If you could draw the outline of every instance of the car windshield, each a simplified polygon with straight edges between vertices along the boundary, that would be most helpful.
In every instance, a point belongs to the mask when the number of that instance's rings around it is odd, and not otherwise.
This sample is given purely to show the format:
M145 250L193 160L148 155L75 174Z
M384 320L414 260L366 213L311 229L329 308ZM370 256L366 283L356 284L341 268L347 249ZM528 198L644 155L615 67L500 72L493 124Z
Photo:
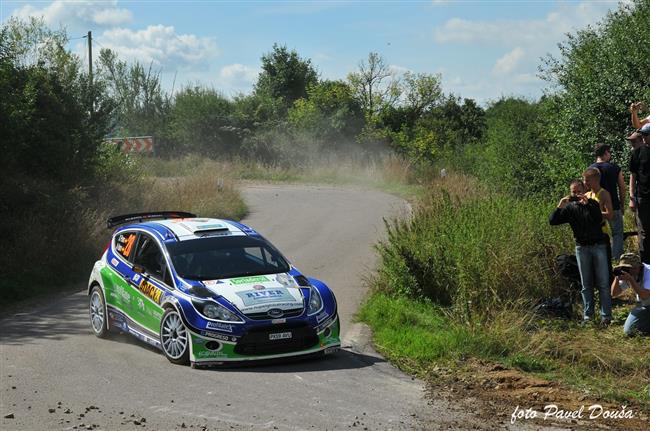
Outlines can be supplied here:
M166 245L174 267L179 276L187 279L200 280L211 280L286 272L290 270L289 264L273 246L263 239L246 236L220 236L182 241Z

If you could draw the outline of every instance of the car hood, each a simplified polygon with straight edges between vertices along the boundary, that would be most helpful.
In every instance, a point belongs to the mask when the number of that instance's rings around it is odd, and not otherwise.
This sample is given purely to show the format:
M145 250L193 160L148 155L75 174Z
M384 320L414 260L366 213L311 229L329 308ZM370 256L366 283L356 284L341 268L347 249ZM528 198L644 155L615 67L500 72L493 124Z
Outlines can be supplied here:
M284 310L303 308L303 297L300 288L288 274L283 273L279 274L265 275L216 280L207 280L202 283L215 294L224 297L244 313L258 313L265 312L273 308Z

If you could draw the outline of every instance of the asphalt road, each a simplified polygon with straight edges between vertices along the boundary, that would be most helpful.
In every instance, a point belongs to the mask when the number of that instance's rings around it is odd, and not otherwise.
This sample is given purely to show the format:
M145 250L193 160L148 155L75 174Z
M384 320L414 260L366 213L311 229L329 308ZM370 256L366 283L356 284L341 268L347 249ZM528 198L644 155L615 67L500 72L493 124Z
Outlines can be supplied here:
M459 419L444 401L427 404L422 383L399 372L368 347L368 336L362 326L350 324L352 316L364 294L363 279L376 262L371 245L384 233L382 218L405 211L405 202L380 192L359 189L307 186L248 186L243 192L252 212L245 221L265 235L304 273L323 279L337 294L346 348L329 358L276 365L233 369L199 370L173 365L159 352L126 335L116 335L106 341L93 336L89 327L86 295L81 291L25 312L1 319L1 429L6 430L105 429L206 429L317 430L334 429L416 429L431 423L444 424Z

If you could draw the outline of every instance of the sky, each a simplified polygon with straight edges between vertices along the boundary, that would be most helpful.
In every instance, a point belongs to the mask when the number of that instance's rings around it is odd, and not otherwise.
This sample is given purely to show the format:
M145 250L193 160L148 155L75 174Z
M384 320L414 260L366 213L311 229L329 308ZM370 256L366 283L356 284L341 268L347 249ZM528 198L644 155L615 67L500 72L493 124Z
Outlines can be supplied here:
M493 1L432 0L414 1L152 1L22 1L0 0L0 23L11 17L42 16L50 28L65 28L70 38L70 49L87 62L86 32L92 31L94 56L102 48L114 49L123 60L140 62L161 72L164 87L170 90L197 84L215 88L227 96L250 92L260 70L261 56L271 51L274 43L296 50L301 57L310 59L322 79L345 79L371 51L379 53L396 73L405 72L440 74L444 91L485 104L504 96L521 96L534 99L542 95L548 84L537 76L541 56L558 53L557 45L565 39L567 33L595 24L618 5L618 1L555 1L551 0Z

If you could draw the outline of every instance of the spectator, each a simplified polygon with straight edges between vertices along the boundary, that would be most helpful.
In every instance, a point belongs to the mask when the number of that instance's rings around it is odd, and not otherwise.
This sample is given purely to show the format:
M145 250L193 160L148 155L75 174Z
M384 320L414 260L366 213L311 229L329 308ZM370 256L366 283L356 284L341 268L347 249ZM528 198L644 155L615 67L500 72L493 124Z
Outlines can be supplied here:
M611 149L609 145L603 144L597 144L594 151L596 158L596 162L591 165L590 168L596 168L600 173L600 186L610 194L613 214L612 218L608 221L611 232L612 248L612 255L614 259L618 260L623 253L624 234L623 225L623 217L624 207L620 204L625 202L625 183L622 171L616 164L610 162L611 158Z
M633 151L630 159L629 170L631 174L630 183L630 204L635 206L636 210L636 218L639 237L639 252L643 263L650 263L650 238L648 238L648 231L650 228L650 148L647 144L640 146ZM650 141L650 125L648 125L646 130L636 132L641 135L646 143Z
M632 253L626 253L621 258L619 263L614 269L616 276L611 286L611 295L615 297L621 295L627 288L631 287L636 294L638 304L630 313L627 318L624 327L624 331L626 335L631 336L638 333L646 335L650 335L650 265L643 264L637 255Z
M650 145L650 123L647 123L638 129L638 132L641 136L645 145L647 146Z
M582 285L583 313L583 322L587 323L593 319L595 306L594 293L594 283L599 290L602 322L607 325L611 320L611 302L607 256L608 237L603 234L602 227L603 217L599 203L585 196L583 183L579 180L573 180L570 185L570 195L562 198L554 212L549 216L549 224L554 225L569 223L572 229L576 244L576 256Z
M630 104L630 108L632 126L636 129L640 128L646 124L650 124L650 115L645 118L640 120L638 117L638 113L642 110L647 112L649 111L647 105L643 102L638 102Z
M634 215L636 220L636 207L637 205L635 197L637 192L636 187L636 183L634 182L634 178L631 174L629 184L630 195L629 206L630 210L635 213ZM640 146L644 144L643 135L636 131L630 135L626 138L631 146L633 151Z

